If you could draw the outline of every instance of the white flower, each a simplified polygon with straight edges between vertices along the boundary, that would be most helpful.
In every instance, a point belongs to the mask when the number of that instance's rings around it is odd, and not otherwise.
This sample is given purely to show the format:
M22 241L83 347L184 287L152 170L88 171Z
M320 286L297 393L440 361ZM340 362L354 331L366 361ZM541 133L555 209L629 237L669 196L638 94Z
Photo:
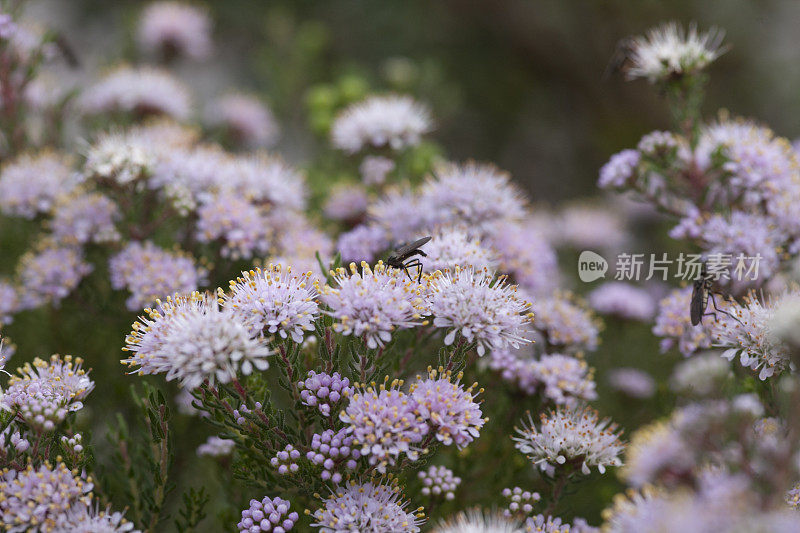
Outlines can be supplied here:
M428 109L407 96L389 95L391 96L374 96L348 107L336 118L331 131L332 141L335 147L350 153L355 153L367 147L379 148L385 146L398 150L418 144L422 135L432 129L432 121Z
M581 466L581 471L587 476L590 472L590 467L596 466L600 473L604 473L607 466L621 466L620 454L625 447L616 431L616 425L610 423L609 419L600 420L596 411L585 408L581 410L573 409L560 409L541 416L539 429L535 426L529 413L529 427L517 428L518 437L513 437L517 449L526 454L532 462L544 471L552 474L556 468L567 463Z
M497 278L486 270L463 269L457 268L453 271L447 271L434 277L431 282L431 312L435 316L434 326L442 328L451 328L444 340L446 345L452 344L458 332L469 342L478 342L477 353L482 356L487 349L501 349L509 345L515 347L531 341L523 336L527 326L533 319L533 314L529 312L530 305L516 293L516 286L506 284L503 276Z
M683 28L673 21L649 30L646 36L639 36L633 40L633 48L628 57L632 64L627 70L628 79L641 77L653 82L666 80L673 76L695 73L705 68L726 50L720 47L725 32L713 27L707 32L699 34L695 24L691 25L688 32L684 32Z

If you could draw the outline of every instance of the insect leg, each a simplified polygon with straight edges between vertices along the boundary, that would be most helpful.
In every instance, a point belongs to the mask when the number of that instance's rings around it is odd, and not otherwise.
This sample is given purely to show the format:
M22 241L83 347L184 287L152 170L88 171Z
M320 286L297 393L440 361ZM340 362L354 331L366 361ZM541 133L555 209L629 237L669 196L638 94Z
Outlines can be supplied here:
M421 275L423 271L423 263L418 259L414 259L404 264L405 267L408 268L418 267L418 278L417 282L419 283L421 279Z
M714 297L715 292L711 291L709 291L709 297L710 297L715 310L726 315L735 320L741 324L744 325L738 318L734 316L730 313L724 310L718 308ZM719 293L716 294L720 294L724 299L724 296Z

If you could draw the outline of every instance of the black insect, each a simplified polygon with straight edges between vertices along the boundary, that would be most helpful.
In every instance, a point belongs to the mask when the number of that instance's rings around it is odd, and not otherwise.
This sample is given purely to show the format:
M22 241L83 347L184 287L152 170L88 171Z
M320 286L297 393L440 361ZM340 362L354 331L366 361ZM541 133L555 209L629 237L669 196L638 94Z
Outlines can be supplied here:
M602 79L607 80L613 74L623 72L629 67L631 62L630 57L635 47L634 37L630 36L622 39L617 42L615 49L602 75Z
M741 323L739 320L728 312L717 307L714 295L718 295L723 298L726 298L722 293L713 290L713 275L709 274L705 264L702 263L700 275L694 282L690 306L690 314L692 326L696 326L700 324L704 316L713 316L716 321L717 317L715 312L706 313L705 311L710 297L715 311L726 315Z
M414 256L419 255L424 257L428 255L419 248L431 240L431 235L417 240L411 243L407 243L400 246L387 258L387 265L391 267L401 269L406 273L410 280L412 280L409 272L409 268L418 267L418 277L417 281L419 284L423 270L423 265L419 258L408 259Z

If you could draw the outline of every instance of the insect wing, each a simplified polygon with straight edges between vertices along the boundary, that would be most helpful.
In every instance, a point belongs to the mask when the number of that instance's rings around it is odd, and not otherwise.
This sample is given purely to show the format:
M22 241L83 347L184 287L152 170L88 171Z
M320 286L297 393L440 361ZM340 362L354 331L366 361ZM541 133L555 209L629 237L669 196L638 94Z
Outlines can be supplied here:
M693 326L697 326L701 322L707 300L705 295L706 289L702 282L695 282L693 288L690 306L690 312L691 322Z
M427 236L417 240L411 243L405 244L396 249L393 255L397 256L402 257L419 248L431 240L431 236Z

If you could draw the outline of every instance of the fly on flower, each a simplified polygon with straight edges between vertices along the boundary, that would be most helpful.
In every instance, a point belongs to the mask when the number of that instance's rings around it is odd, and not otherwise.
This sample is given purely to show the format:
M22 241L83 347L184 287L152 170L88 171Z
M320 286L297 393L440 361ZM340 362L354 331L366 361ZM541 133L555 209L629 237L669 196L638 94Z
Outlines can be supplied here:
M716 312L705 313L709 297L710 297L715 311L725 314L740 323L739 319L735 317L728 312L717 307L714 297L715 294L725 298L723 294L717 291L713 290L713 275L708 272L704 262L701 267L701 271L698 277L693 283L693 288L690 306L690 313L692 325L696 326L700 324L704 316L713 316L717 321Z
M394 268L401 269L406 273L410 280L412 279L409 273L409 268L418 267L418 278L417 282L419 283L423 270L423 265L419 258L408 259L419 254L424 257L428 255L419 248L431 240L431 236L427 236L410 243L404 244L398 247L387 259L387 265Z

